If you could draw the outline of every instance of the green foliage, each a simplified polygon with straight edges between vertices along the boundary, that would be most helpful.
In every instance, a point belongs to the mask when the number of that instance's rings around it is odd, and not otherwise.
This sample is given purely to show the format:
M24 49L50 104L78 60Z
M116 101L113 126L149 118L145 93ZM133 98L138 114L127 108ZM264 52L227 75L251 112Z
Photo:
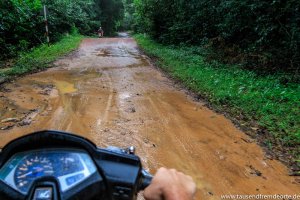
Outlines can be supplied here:
M0 0L0 60L2 60L17 56L18 52L30 50L30 48L45 42L45 29L43 11L43 5L46 5L47 9L48 19L50 38L51 42L56 42L66 33L71 33L74 27L77 28L80 34L89 35L95 34L102 23L106 35L112 34L120 26L120 22L123 16L123 5L122 0Z
M105 35L111 35L116 31L117 31L120 26L120 20L122 20L124 15L124 11L123 2L122 0L96 0L96 5L101 9L101 13L99 18L101 22L102 27L104 31Z
M208 44L216 50L225 60L228 55L227 61L231 61L233 56L239 62L247 61L248 67L252 67L261 69L263 66L269 70L280 69L298 72L300 68L300 1L296 0L244 0L240 1L232 0L162 0L134 0L135 10L131 15L134 17L135 30L143 33L145 32L149 34L158 41L169 44L190 44L195 45Z
M28 1L30 0L24 1L11 0L5 1L6 0L1 0L0 3L0 59L8 57L16 56L18 51L26 50L39 43L44 35L38 30L41 28L40 24L42 21L42 17L39 16L39 9L41 9L41 3L37 0Z
M125 30L133 30L134 26L134 19L133 15L135 11L135 6L133 0L123 0L124 10L124 14L122 28Z
M62 0L46 0L45 3L47 7L48 13L48 17L49 29L51 38L55 41L60 38L61 34L67 33L71 31L73 26L77 27L81 34L90 34L96 31L100 23L100 21L95 20L96 16L94 10L95 2L92 0L74 0L70 1Z
M42 69L49 67L51 62L55 61L59 57L65 55L71 51L76 49L79 45L83 37L77 34L70 35L64 36L59 42L48 47L48 45L44 44L38 47L27 53L23 53L17 58L16 62L12 68L3 72L0 71L0 77L10 78L10 77Z
M28 8L32 11L37 11L41 9L42 7L41 1L39 0L22 0L24 1L16 0L11 0L11 1L14 5L15 6L20 10L24 11L24 9ZM24 13L25 15L27 14L25 13Z
M143 35L137 35L136 38L140 46L149 54L158 58L160 66L174 77L182 81L187 87L203 96L213 104L221 109L225 104L227 109L235 116L243 115L247 118L257 120L261 126L266 128L285 146L294 146L300 153L300 104L300 85L291 83L287 85L280 83L280 78L276 76L261 77L250 71L244 70L237 66L220 64L221 63L209 63L204 60L203 56L196 54L200 50L193 47L184 47L164 46L144 37Z

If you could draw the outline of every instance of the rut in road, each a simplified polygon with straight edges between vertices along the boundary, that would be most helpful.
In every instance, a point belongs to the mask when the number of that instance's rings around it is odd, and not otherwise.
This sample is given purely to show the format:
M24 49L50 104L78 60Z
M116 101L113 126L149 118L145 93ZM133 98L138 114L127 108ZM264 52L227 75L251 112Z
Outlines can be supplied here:
M1 146L15 138L30 132L45 129L57 129L77 133L92 140L98 145L104 147L111 145L122 147L127 147L132 145L137 147L137 153L141 158L146 168L153 172L159 167L163 166L177 169L191 175L197 183L198 190L197 199L220 199L221 194L297 194L300 190L300 185L294 177L289 177L287 169L277 161L268 159L258 145L238 129L222 115L215 113L207 108L200 102L196 102L181 89L176 87L172 81L168 79L151 65L148 58L139 51L134 40L130 38L103 38L101 39L85 39L77 52L55 62L56 67L49 70L24 77L12 83L3 85L0 95Z

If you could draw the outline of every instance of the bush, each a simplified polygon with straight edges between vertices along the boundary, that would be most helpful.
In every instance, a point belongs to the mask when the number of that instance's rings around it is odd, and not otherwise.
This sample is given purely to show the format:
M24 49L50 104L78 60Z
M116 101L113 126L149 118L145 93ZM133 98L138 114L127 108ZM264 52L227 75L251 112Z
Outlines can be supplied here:
M234 61L241 62L246 61L247 67L256 68L266 71L276 71L280 70L298 72L300 68L300 1L296 0L244 0L240 1L232 0L192 0L188 1L176 0L135 0L134 2L136 9L132 15L135 17L136 31L149 33L154 39L160 42L168 44L184 44L195 45L208 44L225 60L229 55L228 62L234 57Z

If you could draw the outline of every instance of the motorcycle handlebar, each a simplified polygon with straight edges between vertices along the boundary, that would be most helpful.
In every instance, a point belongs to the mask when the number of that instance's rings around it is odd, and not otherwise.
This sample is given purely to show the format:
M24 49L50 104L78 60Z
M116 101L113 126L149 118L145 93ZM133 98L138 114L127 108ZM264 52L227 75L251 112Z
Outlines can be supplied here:
M141 182L139 186L138 190L143 190L150 185L153 177L150 173L143 169L142 171L142 175Z

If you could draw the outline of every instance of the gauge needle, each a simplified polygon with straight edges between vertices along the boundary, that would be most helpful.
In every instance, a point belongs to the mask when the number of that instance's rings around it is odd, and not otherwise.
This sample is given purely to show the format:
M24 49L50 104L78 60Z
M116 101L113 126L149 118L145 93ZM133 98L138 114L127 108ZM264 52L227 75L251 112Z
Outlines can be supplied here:
M32 172L29 172L18 177L18 179L23 178L24 178L29 175L30 175L34 172L30 171Z
M29 175L37 173L43 171L43 170L44 169L39 167L34 170L36 171L31 171L18 177L20 180L20 178L24 178L28 176Z

